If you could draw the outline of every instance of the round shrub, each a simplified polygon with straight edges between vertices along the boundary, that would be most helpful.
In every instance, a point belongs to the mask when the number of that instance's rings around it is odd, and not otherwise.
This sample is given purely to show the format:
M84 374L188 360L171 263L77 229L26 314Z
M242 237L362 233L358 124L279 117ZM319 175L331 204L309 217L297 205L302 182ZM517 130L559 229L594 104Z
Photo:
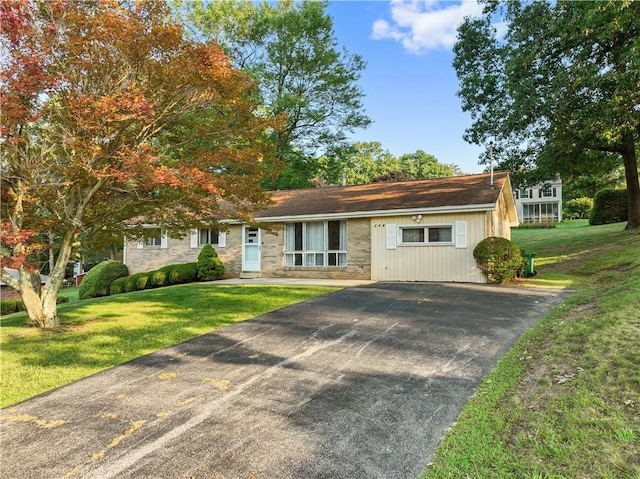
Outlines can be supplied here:
M187 263L175 265L171 270L169 276L169 280L171 285L188 283L197 281L197 263L193 262L191 263Z
M209 243L203 246L197 260L197 279L201 281L211 281L219 278L224 275L225 269L223 264L214 248Z
M474 249L473 254L480 269L487 277L487 281L490 283L504 284L514 279L518 273L524 266L523 256L520 248L511 241L505 238L499 237L488 237L481 241Z
M116 279L128 275L128 267L121 262L114 260L108 260L100 263L91 269L85 276L79 288L79 299L85 299L109 295L109 288L111 283Z
M620 222L628 220L628 198L626 189L604 189L597 192L594 198L593 208L589 217L589 225L599 225Z
M109 289L110 291L110 295L119 294L125 292L125 283L127 279L127 277L120 277L122 278L118 278L112 282Z
M585 197L581 197L570 200L565 203L565 217L569 219L584 219L589 218L594 202L592 198Z
M56 304L61 304L68 303L70 300L70 298L66 296L60 295L59 295L56 300Z

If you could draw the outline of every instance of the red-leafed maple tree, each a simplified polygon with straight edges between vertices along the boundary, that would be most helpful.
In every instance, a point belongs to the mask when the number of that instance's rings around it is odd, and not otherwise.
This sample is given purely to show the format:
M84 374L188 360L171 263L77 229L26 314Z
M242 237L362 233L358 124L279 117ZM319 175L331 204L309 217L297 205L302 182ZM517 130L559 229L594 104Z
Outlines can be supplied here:
M166 226L170 233L184 233L202 221L225 215L220 203L235 204L235 214L250 216L252 210L269 200L259 185L263 176L274 170L272 149L267 134L279 125L259 114L254 85L246 75L234 69L215 43L197 43L186 38L180 25L171 20L169 8L160 0L124 2L116 1L15 0L1 3L0 72L2 199L1 241L3 281L20 292L30 319L40 327L58 327L56 300L64 278L64 272L81 233L89 236L101 231L134 235L137 218ZM41 288L39 270L31 258L48 244L36 240L44 235L60 237L59 250L45 285ZM6 266L19 269L19 279L8 276Z

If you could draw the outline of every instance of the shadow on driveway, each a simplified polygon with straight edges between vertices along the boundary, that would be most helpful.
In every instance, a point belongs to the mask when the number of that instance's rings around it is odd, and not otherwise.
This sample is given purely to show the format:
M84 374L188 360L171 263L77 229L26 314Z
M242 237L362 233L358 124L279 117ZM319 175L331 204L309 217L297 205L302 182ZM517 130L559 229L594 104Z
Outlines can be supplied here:
M313 478L414 478L421 473L441 438L481 380L522 333L568 296L567 292L461 284L412 283L381 283L346 289L230 326L141 358L39 396L2 411L2 478L234 478L276 479Z

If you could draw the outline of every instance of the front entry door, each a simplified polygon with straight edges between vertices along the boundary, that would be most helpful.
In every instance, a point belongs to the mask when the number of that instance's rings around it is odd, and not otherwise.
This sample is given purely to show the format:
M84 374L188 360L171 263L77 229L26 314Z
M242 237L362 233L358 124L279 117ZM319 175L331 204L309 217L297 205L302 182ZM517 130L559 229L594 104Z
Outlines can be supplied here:
M258 272L261 270L260 251L260 229L258 228L247 226L243 226L243 245L242 266L242 270L246 272Z

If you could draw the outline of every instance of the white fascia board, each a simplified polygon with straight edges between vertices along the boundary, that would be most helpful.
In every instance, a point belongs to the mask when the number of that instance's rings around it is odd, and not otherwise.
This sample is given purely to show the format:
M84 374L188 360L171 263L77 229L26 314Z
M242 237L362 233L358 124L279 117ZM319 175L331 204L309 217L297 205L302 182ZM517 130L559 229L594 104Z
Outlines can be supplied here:
M256 218L256 222L282 222L301 221L342 219L355 218L365 218L383 216L396 216L418 214L425 215L443 213L463 213L485 211L495 211L497 208L495 203L485 204L457 206L450 206L427 208L419 208L369 211L360 211L344 213L333 213L309 215L281 216L266 217ZM240 224L239 220L222 220L221 223Z

